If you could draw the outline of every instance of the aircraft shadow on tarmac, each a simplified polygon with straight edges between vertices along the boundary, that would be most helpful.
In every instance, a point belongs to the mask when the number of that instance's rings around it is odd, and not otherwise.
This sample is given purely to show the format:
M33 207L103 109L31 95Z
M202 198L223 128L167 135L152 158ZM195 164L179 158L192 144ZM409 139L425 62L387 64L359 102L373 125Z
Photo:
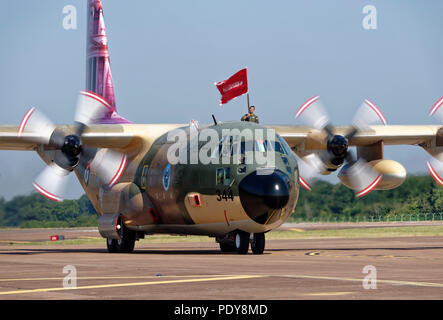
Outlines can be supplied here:
M430 250L443 249L443 246L428 246L422 247L380 247L358 248L321 248L323 247L316 248L295 248L273 249L266 249L263 255L269 255L275 252L299 252L322 251L333 251L337 252L342 251L356 251L358 252L372 250L382 250L391 251L396 250L401 251ZM74 249L62 248L11 248L12 250L4 251L0 251L0 255L29 255L51 253L98 253L109 254L105 248L78 248ZM132 254L149 254L172 255L237 255L236 252L228 253L230 252L222 252L218 249L186 249L182 250L178 249L170 249L140 248L136 248ZM120 255L124 253L114 253L110 255Z
M121 255L125 253L108 253L106 248L100 249L85 249L81 248L75 249L70 249L58 248L50 249L46 248L42 249L14 249L14 251L0 251L0 255L29 255L51 253L101 253L109 255ZM223 253L218 249L205 249L201 250L197 249L190 250L190 249L183 250L151 249L135 249L133 253L129 253L132 255L145 254L178 255L227 255L238 254L234 252L232 253Z
M327 248L329 247L323 248L305 248L283 249L266 249L266 251L277 251L275 252L282 251L355 251L378 250L420 250L439 249L443 249L443 246L427 246L425 247L378 247L356 248Z

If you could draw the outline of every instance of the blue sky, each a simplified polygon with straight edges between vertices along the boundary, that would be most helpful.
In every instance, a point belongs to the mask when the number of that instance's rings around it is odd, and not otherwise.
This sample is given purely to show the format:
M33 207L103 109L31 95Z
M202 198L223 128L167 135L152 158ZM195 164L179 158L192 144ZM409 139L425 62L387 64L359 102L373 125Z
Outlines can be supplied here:
M224 1L202 0L174 1L127 1L103 0L118 111L121 115L137 123L185 123L194 118L203 124L211 122L213 112L219 121L239 119L246 110L246 96L219 107L220 96L213 83L225 79L243 67L248 66L250 97L263 124L296 124L293 116L298 107L311 96L320 95L334 124L350 124L355 111L365 98L371 99L381 108L390 124L436 124L436 120L427 117L427 113L434 102L443 95L443 43L440 38L443 30L443 1L368 0L304 1ZM78 91L85 87L85 56L86 2L78 0L6 1L0 13L0 96L1 124L18 124L27 108L34 106L46 113L55 123L71 123ZM8 197L33 191L32 182L45 165L35 153L0 151L0 196ZM417 146L386 147L385 157L401 162L410 173L425 172L426 153ZM74 5L77 9L78 30L65 30L62 26L64 16L62 10L65 5ZM369 4L377 8L377 30L366 30L362 28L363 7ZM70 197L78 197L83 192L73 176ZM329 181L339 181L334 177Z

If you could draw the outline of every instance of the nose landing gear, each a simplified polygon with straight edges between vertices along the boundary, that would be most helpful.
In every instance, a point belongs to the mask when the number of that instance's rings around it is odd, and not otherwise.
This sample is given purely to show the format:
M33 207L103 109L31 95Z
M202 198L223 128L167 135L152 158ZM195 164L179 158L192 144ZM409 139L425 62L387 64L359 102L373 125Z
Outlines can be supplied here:
M251 249L254 255L255 254L263 254L265 246L265 234L263 233L255 233L251 238Z
M249 242L250 234L243 231L237 231L235 239L235 244L236 250L238 254L247 254L249 247Z
M251 245L251 249L253 254L263 254L265 246L265 237L264 233L257 233L251 234L240 230L236 230L238 231L231 232L222 237L217 237L216 240L219 244L222 252L236 252L239 254L247 254L249 249L249 245Z

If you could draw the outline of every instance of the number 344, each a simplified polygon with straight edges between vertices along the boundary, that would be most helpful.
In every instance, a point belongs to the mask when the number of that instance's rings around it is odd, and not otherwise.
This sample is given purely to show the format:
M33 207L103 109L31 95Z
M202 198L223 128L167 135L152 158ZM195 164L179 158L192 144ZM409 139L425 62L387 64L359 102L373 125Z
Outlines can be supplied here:
M223 200L228 201L230 198L233 202L234 200L234 198L233 193L231 188L227 188L229 189L225 189L222 191L217 189L216 191L217 195L217 201L221 201Z

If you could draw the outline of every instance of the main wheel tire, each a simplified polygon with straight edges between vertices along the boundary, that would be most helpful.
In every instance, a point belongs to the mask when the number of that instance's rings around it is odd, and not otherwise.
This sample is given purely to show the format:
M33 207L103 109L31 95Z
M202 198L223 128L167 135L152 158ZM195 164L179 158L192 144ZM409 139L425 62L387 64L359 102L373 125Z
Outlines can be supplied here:
M107 248L109 253L117 253L118 251L117 245L117 241L118 240L114 239L107 238Z
M263 254L265 246L265 234L263 233L255 233L251 242L251 249L254 255L255 254Z
M132 253L134 249L136 238L136 232L127 228L122 222L121 226L121 230L120 235L121 239L116 240L117 242L117 249L119 253Z
M249 247L249 242L250 234L246 232L242 231L238 231L236 234L235 241L235 246L238 254L247 254Z
M121 219L120 218L118 222L117 221L120 239L107 239L107 247L109 253L132 253L134 249L136 238L136 231L131 230L125 226Z

